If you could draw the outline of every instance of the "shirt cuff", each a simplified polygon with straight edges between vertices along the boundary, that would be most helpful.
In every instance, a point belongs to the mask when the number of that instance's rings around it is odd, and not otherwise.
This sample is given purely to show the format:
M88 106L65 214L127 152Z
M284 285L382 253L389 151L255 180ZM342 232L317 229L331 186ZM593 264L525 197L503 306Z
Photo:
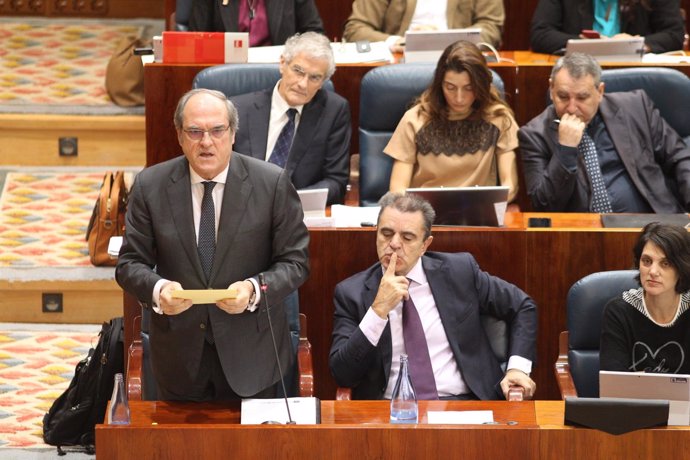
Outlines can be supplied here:
M152 298L152 309L155 313L160 314L164 314L159 304L160 302L160 292L164 284L165 284L171 281L164 279L159 279L154 286Z
M519 370L523 372L528 375L530 375L532 366L532 361L517 355L512 355L509 359L506 370L515 369Z
M371 307L370 307L360 323L359 326L365 336L373 346L377 346L381 336L385 328L388 323L388 319L383 319L376 314Z
M248 304L246 309L251 312L254 312L257 308L259 304L261 297L261 291L258 282L253 278L248 278L244 280L251 282L254 288L254 297L253 301Z

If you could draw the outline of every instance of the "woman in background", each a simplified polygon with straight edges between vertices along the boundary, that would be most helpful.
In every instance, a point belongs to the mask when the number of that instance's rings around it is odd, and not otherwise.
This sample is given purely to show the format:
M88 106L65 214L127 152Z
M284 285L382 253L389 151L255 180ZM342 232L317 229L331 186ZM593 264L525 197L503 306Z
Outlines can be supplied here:
M540 0L533 15L530 36L532 51L553 54L564 49L569 39L588 38L583 34L583 30L593 30L599 33L601 37L624 38L634 36L645 37L645 52L660 53L683 49L685 29L683 19L680 14L680 0L655 1L651 0Z
M684 227L655 223L651 223L644 228L633 250L635 265L639 272L640 288L627 291L608 302L603 313L600 351L600 369L611 371L670 373L690 374L690 293L690 237Z
M483 55L475 45L466 41L458 41L445 49L438 62L432 82L412 107L403 116L384 151L394 159L390 183L390 191L401 192L410 187L467 186L488 186L503 185L509 187L509 202L516 197L518 186L515 149L518 145L517 134L518 126L509 107L501 99L497 90L492 84L492 74Z

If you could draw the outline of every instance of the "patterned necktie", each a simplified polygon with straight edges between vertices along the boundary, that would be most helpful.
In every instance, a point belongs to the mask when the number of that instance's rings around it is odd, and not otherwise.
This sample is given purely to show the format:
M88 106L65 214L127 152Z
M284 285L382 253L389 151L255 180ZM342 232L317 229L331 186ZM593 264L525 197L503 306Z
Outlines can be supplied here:
M418 312L411 297L403 302L403 336L405 344L405 348L408 355L409 369L412 381L419 400L438 400L438 394L427 343L420 317Z
M280 133L270 157L269 158L269 162L270 162L284 168L286 163L291 146L295 131L295 117L297 113L297 109L291 108L286 111L288 121L283 128Z
M212 181L204 181L204 193L201 206L201 211L199 229L198 244L197 248L203 270L208 281L210 277L211 269L213 262L216 245L215 236L215 211L212 193L216 183Z
M578 148L579 152L583 155L586 169L588 175L590 180L592 192L592 198L590 208L590 212L601 213L613 213L612 208L603 178L598 159L596 147L594 141L585 130Z

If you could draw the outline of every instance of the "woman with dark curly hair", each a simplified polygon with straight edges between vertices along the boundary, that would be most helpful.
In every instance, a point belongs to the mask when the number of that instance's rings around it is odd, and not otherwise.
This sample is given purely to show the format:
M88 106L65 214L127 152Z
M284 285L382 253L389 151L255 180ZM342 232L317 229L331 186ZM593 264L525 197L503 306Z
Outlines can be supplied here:
M682 49L685 31L683 20L680 14L680 0L540 0L532 18L530 36L532 51L552 54L564 49L569 39L585 38L581 31L589 29L597 31L603 37L621 38L633 36L642 36L645 40L646 52L660 53Z
M690 374L690 292L690 237L684 227L650 222L643 230L633 250L635 265L639 272L640 288L627 291L608 302L603 313L600 352L600 366L601 370L618 371Z
M405 113L384 151L394 159L390 182L390 191L402 192L411 187L466 186L482 185L487 186L503 185L509 187L509 202L516 197L518 185L515 149L518 145L517 134L518 126L508 105L501 99L497 90L492 84L492 74L483 55L475 45L466 41L458 41L445 49L438 62L432 82L416 102L414 106Z

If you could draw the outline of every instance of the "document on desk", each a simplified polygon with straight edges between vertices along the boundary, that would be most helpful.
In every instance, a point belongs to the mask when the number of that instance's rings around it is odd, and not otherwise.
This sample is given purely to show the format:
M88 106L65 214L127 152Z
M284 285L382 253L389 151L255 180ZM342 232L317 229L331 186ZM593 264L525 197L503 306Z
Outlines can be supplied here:
M334 42L330 44L333 51L336 64L351 64L377 62L387 62L392 63L394 60L393 56L385 42L374 42L370 43L369 51L363 52L358 52L355 42L349 43ZM284 45L274 46L250 47L248 51L248 63L278 63L284 48Z
M243 399L241 405L241 424L262 424L265 422L277 422L281 424L286 424L289 420L284 398L274 398L272 399ZM290 409L290 413L292 420L301 425L310 424L320 424L320 399L312 397L295 397L291 398L287 398Z
M390 63L394 62L394 58L388 46L384 41L374 42L369 43L368 51L362 52L358 51L356 42L351 42L343 43L335 42L331 43L331 47L334 53L336 64L350 64L376 62L385 62Z
M428 424L490 424L494 422L493 411L427 411L427 418Z
M666 64L673 64L690 63L690 55L681 54L660 54L648 53L643 55L642 61L643 63Z
M374 227L377 221L380 208L378 206L366 207L360 207L341 205L331 205L331 217L334 218L336 227Z

